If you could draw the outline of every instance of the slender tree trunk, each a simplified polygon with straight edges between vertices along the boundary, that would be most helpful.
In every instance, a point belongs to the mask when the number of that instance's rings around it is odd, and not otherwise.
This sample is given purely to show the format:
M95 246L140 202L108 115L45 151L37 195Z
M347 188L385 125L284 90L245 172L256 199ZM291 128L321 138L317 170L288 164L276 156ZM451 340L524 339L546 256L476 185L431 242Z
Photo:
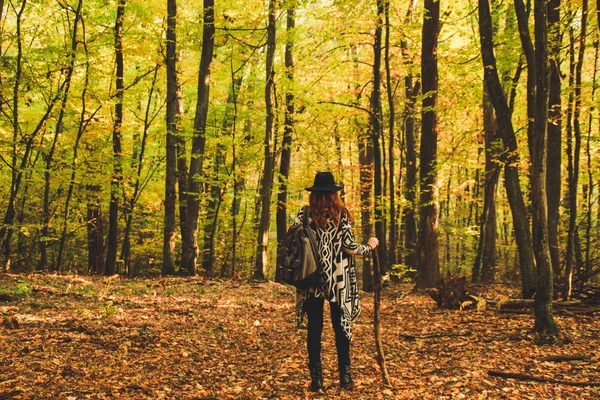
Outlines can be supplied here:
M21 90L21 80L23 69L23 60L22 21L24 12L27 4L27 0L23 0L21 7L16 13L16 33L17 49L14 84L13 88L12 115L12 133L13 131L11 158L11 183L7 208L0 233L0 243L3 259L4 270L9 273L11 262L10 245L14 227L13 226L16 214L16 198L18 193L23 170L19 168L18 157L18 146L20 141L19 136L20 131L19 120L19 102ZM29 157L33 143L33 136L27 143L26 152L22 159L21 165L24 166L28 163Z
M180 119L180 102L177 63L177 0L167 0L167 10L168 14L166 38L166 58L167 90L166 113L166 160L165 185L163 247L161 273L163 275L175 275L175 240L176 218L176 204L177 196L176 192L177 172L177 149L178 123Z
M373 181L373 149L371 139L364 137L359 137L358 147L359 151L360 177L360 194L361 216L361 227L363 238L366 239L373 236L373 224L371 219L372 207ZM374 288L374 281L372 267L372 263L367 259L363 259L363 290L367 292L372 292Z
M573 185L574 175L573 128L573 118L575 98L574 90L575 80L576 61L575 54L575 36L573 24L569 26L569 77L568 82L569 92L566 110L566 144L568 185L565 206L569 214L567 230L567 237L565 261L565 281L572 274L574 259L575 261L575 245L576 215L573 215L571 211L573 196L576 204L576 186Z
M389 112L389 122L388 165L389 187L389 219L390 223L388 253L387 257L388 261L388 265L394 265L398 263L397 252L397 232L396 209L396 203L395 196L396 192L395 175L395 162L394 147L396 141L395 136L395 108L392 84L392 80L390 62L390 1L386 0L384 4L385 20L385 29L386 33L385 40L385 52L384 59L386 75L386 81L387 97Z
M204 236L202 265L204 272L207 276L212 277L215 272L214 268L215 260L215 242L218 225L219 212L224 194L226 189L227 172L225 156L226 148L222 141L227 137L232 135L235 123L237 98L242 81L241 77L237 78L232 74L232 80L222 123L220 138L215 156L210 188L210 198L208 202L207 211L204 226Z
M100 197L102 188L98 185L86 185L87 199L87 234L88 256L88 269L91 274L98 274L102 273L104 264L104 232Z
M592 273L592 261L590 257L592 249L593 204L594 183L592 159L593 158L591 145L592 139L593 115L595 111L595 107L591 107L589 112L587 137L586 144L587 176L587 183L588 189L586 199L586 231L585 238L586 242L585 251L585 276L586 280L590 278ZM596 32L594 43L594 64L591 99L593 103L595 100L599 51L599 45L598 32Z
M578 199L577 198L579 174L580 170L579 166L581 149L581 137L580 116L581 118L582 71L585 49L586 45L585 42L587 35L587 24L588 0L582 0L581 29L579 39L579 49L577 61L575 65L575 76L574 97L573 120L574 147L572 158L572 174L569 183L569 223L566 266L565 277L566 288L563 294L563 299L567 300L571 297L573 272L580 265L574 257L578 232L577 229Z
M531 141L532 147L531 161L532 223L533 249L534 249L537 268L537 292L534 297L535 301L535 323L534 330L543 336L554 337L558 332L558 327L554 321L552 309L553 291L553 277L548 242L548 223L547 218L548 212L546 194L546 138L548 114L548 72L547 5L546 0L535 0L534 7L535 32L536 90L535 136Z
M65 87L62 95L59 113L56 124L52 142L49 150L45 158L44 181L44 190L42 214L42 236L40 239L40 261L38 267L39 270L45 270L49 267L52 272L57 268L55 264L48 266L47 251L47 247L54 238L51 238L50 225L51 216L50 205L50 197L51 171L55 152L58 142L59 137L63 131L63 122L70 90L71 80L75 66L77 46L78 44L77 34L78 28L82 15L83 0L79 0L75 12L71 37L71 43L69 59L69 64L66 70Z
M473 268L472 281L476 282L480 279L486 282L492 282L495 278L496 256L497 229L496 218L496 196L500 170L498 162L499 155L497 151L497 125L493 107L490 101L487 89L484 84L483 97L483 112L485 159L484 188L484 197L483 210L480 217L480 234L475 262Z
M86 37L86 33L82 25L82 41L86 56L85 65L86 68L83 89L81 95L81 110L76 138L73 147L73 158L71 164L71 172L67 194L65 201L62 230L60 238L59 249L57 257L56 268L58 271L62 271L63 256L64 258L70 215L71 211L70 206L72 197L76 184L75 180L76 178L79 148L79 144L88 124L100 109L100 106L92 113L91 117L86 117L87 113L86 101L87 91L89 83L89 73L90 65Z
M478 3L481 47L484 70L484 80L497 117L498 131L504 145L504 153L503 157L505 172L505 185L513 219L513 223L519 256L519 265L521 273L523 292L524 298L531 298L536 290L536 280L531 235L529 227L528 216L521 188L518 167L519 160L517 142L511 119L511 112L499 76L494 53L492 20L488 0L479 0Z
M294 77L294 71L293 48L294 42L293 35L295 28L295 3L291 2L287 10L285 57L286 76L288 83L288 88L285 95L285 116L280 165L279 172L279 190L277 198L276 223L277 225L277 264L281 265L282 249L284 248L285 236L287 228L287 200L288 194L287 181L289 177L291 158L292 135L294 130L295 97L293 89Z
M131 275L130 263L131 253L131 234L134 210L142 190L142 171L144 164L144 157L151 123L155 116L150 115L154 93L158 79L158 75L159 65L157 65L154 74L151 87L148 96L143 123L143 131L139 144L134 139L134 149L137 149L132 156L132 164L136 169L135 179L133 185L133 192L130 199L126 202L125 213L126 221L123 241L121 253L121 260L123 260L123 274Z
M561 197L562 169L562 135L561 130L562 126L561 93L560 53L561 43L560 20L560 0L549 0L548 5L549 41L550 72L549 79L548 129L547 152L547 164L546 185L548 204L548 240L554 277L558 277L561 272L559 230L560 217L559 210Z
M420 155L420 185L421 189L419 203L420 218L419 223L418 258L418 275L416 283L416 288L425 288L434 286L438 282L440 275L438 252L438 236L439 232L438 209L437 164L437 146L438 134L437 117L438 77L437 54L437 43L440 29L439 18L440 3L436 0L424 0L424 17L422 33L422 60L421 67L423 102L422 107L422 125Z
M377 0L377 25L375 30L374 49L373 76L373 90L370 101L371 110L370 117L370 123L371 139L373 143L373 155L374 169L373 184L374 182L375 230L376 235L380 240L380 247L378 251L380 256L381 265L385 268L387 264L385 257L386 253L386 246L385 227L383 211L382 168L382 153L380 141L382 137L382 115L381 92L381 70L382 44L384 9L384 0Z
M260 213L260 219L258 227L258 233L257 248L254 272L255 279L265 279L265 272L268 267L268 246L270 222L270 209L273 180L274 155L271 148L272 146L274 133L274 58L276 43L276 4L275 0L269 0L269 10L267 32L266 70L265 99L266 118L265 123L264 154L264 162L261 182L259 191L260 203L259 207Z
M416 97L420 90L420 84L413 85L413 77L412 73L413 65L412 57L408 53L408 43L405 37L401 41L402 56L408 71L404 79L405 102L403 114L403 126L405 142L406 161L406 174L404 190L404 195L407 205L403 208L402 222L404 234L404 263L408 268L416 270L418 265L417 258L417 229L416 212L417 168L416 135L415 130L415 113ZM404 25L409 25L415 4L414 0L411 0L404 21Z
M206 123L208 114L211 65L213 57L215 28L214 23L214 0L203 0L203 25L202 48L198 78L198 95L194 123L191 156L190 167L187 185L186 208L186 225L182 231L182 252L181 269L190 276L196 275L196 266L198 254L197 234L200 203L200 180L202 176L206 138Z
M416 270L418 265L417 258L417 222L415 210L417 209L416 199L417 183L417 156L416 145L415 122L414 114L415 110L416 100L415 92L419 92L420 86L418 83L413 89L413 79L410 74L405 77L405 94L406 96L404 114L404 124L406 155L406 174L404 194L407 204L403 210L404 244L404 262L407 267Z
M126 0L118 0L117 14L114 32L115 43L116 91L115 114L113 124L113 133L112 137L113 147L113 170L111 180L111 188L109 214L109 229L107 243L107 253L105 263L104 274L108 276L113 275L116 271L116 263L118 243L118 221L119 201L123 178L122 165L122 152L121 145L123 114L123 93L124 89L123 80L124 70L122 36L124 13Z

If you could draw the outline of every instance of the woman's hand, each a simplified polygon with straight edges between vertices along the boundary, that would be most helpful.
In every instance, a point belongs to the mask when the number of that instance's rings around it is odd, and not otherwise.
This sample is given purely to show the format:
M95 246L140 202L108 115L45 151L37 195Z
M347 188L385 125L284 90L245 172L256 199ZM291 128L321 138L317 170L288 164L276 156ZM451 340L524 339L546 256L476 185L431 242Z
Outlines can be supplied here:
M376 237L372 237L368 239L367 245L369 245L373 250L377 248L379 245L379 241Z

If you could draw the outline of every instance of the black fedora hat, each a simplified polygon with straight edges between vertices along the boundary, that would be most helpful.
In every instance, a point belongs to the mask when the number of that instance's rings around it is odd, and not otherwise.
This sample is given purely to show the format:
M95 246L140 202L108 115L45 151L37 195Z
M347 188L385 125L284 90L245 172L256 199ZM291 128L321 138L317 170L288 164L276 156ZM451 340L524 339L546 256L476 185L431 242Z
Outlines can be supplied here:
M327 172L317 172L314 181L313 186L304 189L308 191L327 192L334 192L338 191L342 189L342 187L335 184L334 178L331 172L325 171Z

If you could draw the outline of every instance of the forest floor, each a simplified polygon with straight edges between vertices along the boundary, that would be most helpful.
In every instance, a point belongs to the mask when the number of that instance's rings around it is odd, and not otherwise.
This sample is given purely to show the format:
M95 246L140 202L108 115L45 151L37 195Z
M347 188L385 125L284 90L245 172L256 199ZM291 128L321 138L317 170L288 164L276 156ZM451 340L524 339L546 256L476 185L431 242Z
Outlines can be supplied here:
M556 344L540 345L532 333L533 317L528 313L500 313L494 309L455 311L440 310L426 294L413 292L411 286L391 284L384 289L382 302L383 340L391 382L389 387L383 384L375 358L372 294L362 293L363 313L356 324L352 352L354 391L343 391L338 388L335 347L327 312L323 351L325 393L310 393L305 350L306 331L296 331L294 325L294 291L288 287L272 282L261 283L232 280L204 280L200 278L174 278L153 280L43 275L0 275L0 399L266 399L270 398L383 399L600 399L600 388L498 378L487 375L491 369L571 382L600 382L600 317L557 310L556 319L564 336ZM504 286L495 286L480 295L496 300L517 292ZM587 361L554 362L544 359L552 355L587 355Z

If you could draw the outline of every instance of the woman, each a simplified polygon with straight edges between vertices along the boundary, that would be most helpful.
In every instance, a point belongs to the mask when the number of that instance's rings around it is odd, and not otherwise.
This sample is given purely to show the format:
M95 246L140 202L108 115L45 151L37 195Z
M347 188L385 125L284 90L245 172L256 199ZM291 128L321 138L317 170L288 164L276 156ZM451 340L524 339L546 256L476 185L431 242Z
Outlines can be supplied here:
M298 327L302 324L304 313L308 318L308 335L307 342L311 380L310 391L320 391L323 386L321 359L321 336L323 325L323 315L324 301L328 300L330 304L331 318L335 334L341 388L352 389L353 382L350 373L350 342L352 338L352 322L361 313L354 262L352 256L356 254L367 255L380 244L377 238L370 238L366 245L356 243L351 228L352 218L338 195L342 187L336 185L333 176L330 172L317 172L313 186L305 189L311 192L309 199L309 224L316 229L319 254L323 271L323 281L320 287L297 292L296 316ZM298 214L295 223L302 224L305 217L303 208Z

